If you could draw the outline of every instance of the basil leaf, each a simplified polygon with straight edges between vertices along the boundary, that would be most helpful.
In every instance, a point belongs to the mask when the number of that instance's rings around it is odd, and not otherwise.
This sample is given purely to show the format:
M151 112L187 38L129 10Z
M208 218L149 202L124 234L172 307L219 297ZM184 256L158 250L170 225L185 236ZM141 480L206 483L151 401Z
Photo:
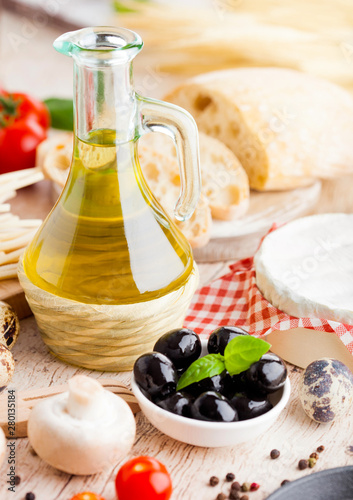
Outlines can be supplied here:
M221 374L225 370L224 357L220 354L209 354L193 362L183 374L179 380L177 387L177 392L193 383L198 382L206 378Z
M257 361L270 349L271 345L267 342L258 338L246 335L239 335L230 341L225 349L224 358L225 366L230 375L236 375L248 369L253 363Z
M113 6L114 4L114 9L119 13L129 13L136 12L136 9L130 7L117 0L115 0Z
M43 101L47 107L49 111L51 119L51 127L57 129L71 131L73 130L73 102L71 99L49 98Z

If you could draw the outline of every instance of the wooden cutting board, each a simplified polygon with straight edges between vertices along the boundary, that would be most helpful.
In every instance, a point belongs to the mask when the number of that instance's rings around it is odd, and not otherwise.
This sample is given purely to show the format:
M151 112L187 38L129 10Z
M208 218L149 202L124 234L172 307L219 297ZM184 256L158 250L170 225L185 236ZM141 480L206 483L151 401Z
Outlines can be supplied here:
M280 191L258 192L251 190L250 195L250 203L248 211L242 218L230 221L213 220L210 242L204 247L193 250L197 262L211 262L242 259L254 255L260 243L262 237L266 235L274 223L279 226L299 217L306 215L311 212L319 200L321 189L321 182L317 181L309 186L287 191Z
M13 307L17 314L20 320L33 314L30 309L25 297L24 292L22 288L17 279L10 279L6 280L0 281L0 300L6 302Z

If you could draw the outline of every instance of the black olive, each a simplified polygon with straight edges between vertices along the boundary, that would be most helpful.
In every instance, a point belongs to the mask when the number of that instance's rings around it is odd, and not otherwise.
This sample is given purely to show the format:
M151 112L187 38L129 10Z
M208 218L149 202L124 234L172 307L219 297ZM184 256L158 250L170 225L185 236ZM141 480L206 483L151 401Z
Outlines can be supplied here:
M209 391L200 395L195 401L191 408L191 414L194 419L218 422L229 422L238 421L238 416L236 411L225 397L218 393L213 391Z
M208 340L207 348L209 353L219 353L223 355L225 348L230 341L234 338L240 335L249 335L246 331L239 327L231 326L225 326L215 329L211 334Z
M269 411L273 406L271 402L267 398L251 397L244 393L237 393L230 401L230 402L237 412L240 420L245 420L253 418L263 414Z
M220 392L225 396L230 399L234 394L244 392L246 389L245 372L232 376L227 372L223 380L223 386Z
M159 338L155 345L153 350L161 353L167 356L173 363L176 369L186 369L189 365L200 357L201 351L201 342L199 336L191 330L185 328L181 329L171 330Z
M176 369L178 377L179 379L187 369L188 367L180 369Z
M268 352L260 358L260 360L252 364L249 369L245 373L245 378L248 389L256 394L264 394L273 393L284 386L287 375L287 369L285 364L281 358L272 353Z
M205 378L198 382L196 382L184 388L184 391L193 396L197 397L203 393L208 391L212 391L220 393L223 393L224 387L224 382L227 372L225 371L221 374L210 377Z
M137 359L134 365L134 376L137 384L153 398L157 397L161 399L168 396L176 391L177 379L177 374L173 363L164 355L156 352L154 353L148 353L141 356Z
M191 417L191 407L193 399L190 395L180 392L176 392L167 398L163 400L155 402L157 405L166 410L173 413L178 415L187 417Z

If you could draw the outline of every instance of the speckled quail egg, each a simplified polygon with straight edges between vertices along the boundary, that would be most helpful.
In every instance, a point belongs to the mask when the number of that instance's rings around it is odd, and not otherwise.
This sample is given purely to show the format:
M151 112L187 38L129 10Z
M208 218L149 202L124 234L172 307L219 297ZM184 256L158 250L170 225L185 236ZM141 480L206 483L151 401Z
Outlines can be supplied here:
M20 326L19 320L17 315L13 309L10 305L0 300L0 344L2 344L11 350L15 344L19 334Z
M310 418L319 423L329 423L348 413L353 401L353 374L341 361L329 358L323 358L310 363L306 368L303 374L299 388L299 397L304 410Z
M0 344L0 394L4 390L10 381L12 377L14 372L15 364L12 354L9 349L4 346Z

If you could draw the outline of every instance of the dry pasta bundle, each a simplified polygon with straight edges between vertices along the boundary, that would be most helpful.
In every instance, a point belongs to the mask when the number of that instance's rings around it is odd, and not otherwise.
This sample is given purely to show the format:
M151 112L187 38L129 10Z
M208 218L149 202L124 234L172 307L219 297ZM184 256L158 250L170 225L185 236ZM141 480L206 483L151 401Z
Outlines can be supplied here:
M16 190L40 181L45 178L39 167L13 172L0 175L0 280L17 277L17 265L19 258L26 246L31 240L42 222L40 219L21 219L17 216L11 213L11 207L8 201L16 196Z
M172 5L163 5L153 2L146 3L136 6L137 2L132 2L135 12L118 15L117 23L140 32L143 36L145 43L145 54L151 57L151 66L158 67L159 71L185 74L193 74L220 69L254 66L267 66L286 67L303 71L328 79L353 91L353 39L351 29L353 21L353 8L350 0L321 0L300 0L294 3L290 0L270 0L266 2L259 0L213 0L209 9L182 8L176 4Z

